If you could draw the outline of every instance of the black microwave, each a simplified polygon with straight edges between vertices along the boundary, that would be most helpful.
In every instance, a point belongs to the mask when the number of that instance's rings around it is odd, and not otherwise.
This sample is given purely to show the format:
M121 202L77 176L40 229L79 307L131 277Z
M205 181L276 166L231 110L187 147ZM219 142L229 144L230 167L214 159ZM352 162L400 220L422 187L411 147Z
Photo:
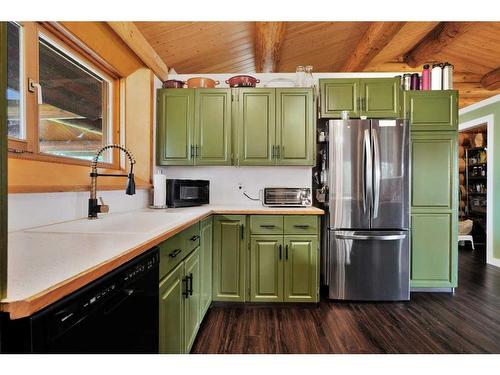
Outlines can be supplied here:
M182 207L199 206L205 204L209 204L209 180L196 180L174 179L167 179L166 184L166 205L169 207Z

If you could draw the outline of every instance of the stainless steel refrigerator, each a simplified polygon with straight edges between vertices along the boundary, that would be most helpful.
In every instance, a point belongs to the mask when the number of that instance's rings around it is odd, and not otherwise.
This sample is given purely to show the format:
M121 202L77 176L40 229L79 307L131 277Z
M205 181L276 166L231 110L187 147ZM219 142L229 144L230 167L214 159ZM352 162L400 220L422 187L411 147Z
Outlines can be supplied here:
M325 268L324 279L328 287L328 298L335 299L376 301L409 299L409 245L410 241L409 218L409 124L402 120L330 120L329 125L328 165L329 213L326 226L328 242L324 256Z

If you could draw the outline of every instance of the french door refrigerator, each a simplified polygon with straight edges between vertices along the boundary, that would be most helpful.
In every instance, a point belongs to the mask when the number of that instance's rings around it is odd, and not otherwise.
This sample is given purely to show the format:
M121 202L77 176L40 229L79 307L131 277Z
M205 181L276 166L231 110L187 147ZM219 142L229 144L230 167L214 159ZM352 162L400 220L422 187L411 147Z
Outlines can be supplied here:
M330 120L329 127L328 185L329 189L328 244L326 251L326 273L325 277L328 288L328 297L332 299L375 301L409 300L409 245L410 241L409 220L409 124L403 120Z

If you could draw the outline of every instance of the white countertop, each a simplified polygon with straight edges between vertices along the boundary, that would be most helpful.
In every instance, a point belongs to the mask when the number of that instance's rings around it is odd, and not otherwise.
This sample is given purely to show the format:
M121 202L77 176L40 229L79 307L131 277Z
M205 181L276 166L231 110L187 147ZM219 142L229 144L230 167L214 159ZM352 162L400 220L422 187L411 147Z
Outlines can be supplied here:
M8 264L7 297L1 301L2 307L14 302L32 299L37 296L58 286L70 281L119 257L131 250L146 245L154 240L158 243L175 234L175 230L211 214L303 214L322 215L323 211L314 207L304 208L271 208L259 206L223 206L208 205L197 207L157 210L145 209L124 213L99 215L103 218L91 223L95 226L100 221L108 232L98 233L78 233L60 232L59 228L71 228L83 225L85 227L88 220L82 219L58 225L54 225L9 233L8 242ZM124 218L146 218L147 213L154 213L154 220L145 220L132 226L123 224ZM109 223L117 223L118 228L113 228Z

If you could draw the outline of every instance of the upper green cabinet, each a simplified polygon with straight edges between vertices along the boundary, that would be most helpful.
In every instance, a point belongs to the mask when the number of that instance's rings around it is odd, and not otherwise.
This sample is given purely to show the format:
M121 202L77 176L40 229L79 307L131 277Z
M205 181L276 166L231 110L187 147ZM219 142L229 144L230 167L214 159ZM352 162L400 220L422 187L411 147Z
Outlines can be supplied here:
M276 114L276 156L278 165L313 165L315 137L314 124L314 108L313 91L310 89L276 89L276 105L277 109Z
M314 98L313 89L301 88L276 89L272 88L239 88L235 89L158 89L157 94L157 165L314 165L315 129Z
M237 136L238 149L236 159L237 165L275 165L275 145L276 129L275 106L276 101L275 94L275 89L247 88L238 89L237 99L238 103Z
M400 100L401 96L400 77L393 78L344 78L320 79L321 111L321 117L326 118L340 118L342 111L349 111L350 118L358 118L361 116L366 116L370 118L399 118L401 106Z
M405 91L404 95L405 101L405 108L404 112L405 118L409 119L411 123L412 131L456 131L458 124L458 92L453 90L447 90L443 91Z
M158 89L157 94L157 165L231 165L231 89Z
M181 90L175 89L161 89L157 91L157 165L188 165L193 164L194 150L193 146L195 103L195 89L189 89Z

